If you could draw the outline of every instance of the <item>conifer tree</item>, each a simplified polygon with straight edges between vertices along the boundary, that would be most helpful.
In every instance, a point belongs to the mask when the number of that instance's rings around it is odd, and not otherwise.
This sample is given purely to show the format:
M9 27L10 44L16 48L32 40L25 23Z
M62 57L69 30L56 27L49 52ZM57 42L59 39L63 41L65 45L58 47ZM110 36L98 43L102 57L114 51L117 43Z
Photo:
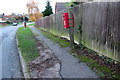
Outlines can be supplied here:
M50 6L50 1L47 1L45 9L42 13L43 13L44 17L47 16L51 15L52 13L53 15L51 4Z

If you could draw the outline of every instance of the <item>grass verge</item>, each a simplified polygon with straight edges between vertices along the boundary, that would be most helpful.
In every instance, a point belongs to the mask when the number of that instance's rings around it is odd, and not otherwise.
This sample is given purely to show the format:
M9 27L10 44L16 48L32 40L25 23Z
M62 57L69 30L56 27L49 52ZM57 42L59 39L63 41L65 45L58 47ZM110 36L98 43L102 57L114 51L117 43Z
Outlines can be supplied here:
M34 26L36 24L34 23L30 24L28 25L30 26Z
M60 46L65 48L66 47L70 47L70 44L67 39L64 39L60 37L54 35L45 31L41 29L40 29L43 34L47 37L60 45Z
M1 24L0 27L3 27Z
M120 75L118 72L118 74L110 68L108 66L104 65L104 60L101 59L99 55L98 57L98 55L95 51L91 50L86 47L82 45L82 47L78 49L78 45L75 45L76 47L68 52L70 53L80 60L80 62L85 62L93 71L97 73L100 78L111 78L120 79ZM65 48L66 47L70 47L70 45L69 41L65 39L54 35L39 28L37 29L40 29L43 34L47 37L60 45L60 46ZM92 58L89 57L94 57L95 58L99 57L98 61L102 61L101 62L98 62ZM89 54L89 56L85 54L85 53ZM91 55L95 55L96 56L91 56ZM106 62L108 59L105 59ZM79 52L77 51L82 50ZM103 64L101 65L100 63L101 63ZM84 53L81 53L82 52Z
M30 62L30 61L39 56L37 48L35 39L30 28L29 27L23 28L25 27L20 27L22 28L19 28L17 32L18 44L19 44L18 47L20 48L21 54L26 62Z

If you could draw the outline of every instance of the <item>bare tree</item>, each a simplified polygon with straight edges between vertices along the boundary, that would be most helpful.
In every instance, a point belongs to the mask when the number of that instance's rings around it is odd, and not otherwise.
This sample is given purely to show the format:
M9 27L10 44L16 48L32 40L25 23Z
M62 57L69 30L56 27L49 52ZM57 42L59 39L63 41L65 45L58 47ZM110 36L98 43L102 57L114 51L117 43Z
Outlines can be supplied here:
M29 17L30 22L31 21L35 21L37 19L43 17L43 14L39 12L38 4L39 5L36 1L35 3L34 0L30 0L29 4L28 2L27 5Z

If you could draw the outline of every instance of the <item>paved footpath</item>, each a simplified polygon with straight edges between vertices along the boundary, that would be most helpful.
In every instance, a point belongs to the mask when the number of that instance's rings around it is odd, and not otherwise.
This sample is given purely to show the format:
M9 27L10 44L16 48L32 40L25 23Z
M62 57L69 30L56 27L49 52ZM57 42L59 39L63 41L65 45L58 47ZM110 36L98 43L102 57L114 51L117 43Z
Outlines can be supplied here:
M40 30L37 29L33 27L31 27L31 29L33 32L34 33L39 35L39 38L45 42L53 52L58 59L60 60L61 64L61 68L60 73L63 78L97 78L99 77L95 74L96 73L92 71L85 63L81 62L79 62L79 60L74 57L66 51L66 49L61 47L56 43L55 43L51 40L44 36L40 31Z

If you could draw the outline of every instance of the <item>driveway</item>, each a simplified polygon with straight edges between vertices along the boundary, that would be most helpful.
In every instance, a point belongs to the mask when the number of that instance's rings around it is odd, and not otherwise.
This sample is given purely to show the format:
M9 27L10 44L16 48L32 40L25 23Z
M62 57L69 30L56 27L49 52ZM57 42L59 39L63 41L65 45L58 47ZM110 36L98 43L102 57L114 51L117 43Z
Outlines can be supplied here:
M18 53L18 49L17 48L15 36L16 36L16 32L19 27L23 26L22 24L17 26L13 26L1 27L0 30L0 78L19 78L23 77L22 72L21 66Z

